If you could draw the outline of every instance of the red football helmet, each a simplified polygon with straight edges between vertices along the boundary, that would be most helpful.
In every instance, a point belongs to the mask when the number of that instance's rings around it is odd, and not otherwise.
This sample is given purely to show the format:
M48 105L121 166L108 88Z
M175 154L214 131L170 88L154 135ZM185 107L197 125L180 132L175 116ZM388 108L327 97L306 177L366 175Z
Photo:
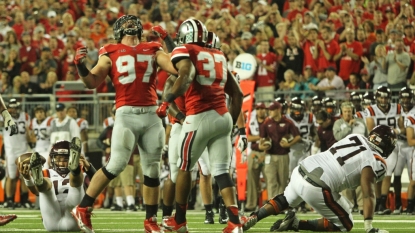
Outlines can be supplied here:
M56 171L59 175L64 176L66 176L69 172L68 164L69 160L70 146L70 142L68 141L58 141L53 145L49 155L51 159L52 169Z

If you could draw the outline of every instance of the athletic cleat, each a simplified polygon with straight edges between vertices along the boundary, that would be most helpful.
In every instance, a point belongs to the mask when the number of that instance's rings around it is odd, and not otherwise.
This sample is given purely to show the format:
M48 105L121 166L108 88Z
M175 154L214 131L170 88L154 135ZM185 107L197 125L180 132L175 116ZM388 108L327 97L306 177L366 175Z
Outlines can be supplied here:
M69 156L68 169L71 171L75 171L79 166L79 162L81 151L81 141L78 137L74 137L71 142L70 145L70 151Z
M206 211L205 218L204 224L214 224L214 215L213 211L208 211L207 213Z
M10 200L8 201L3 204L3 208L5 209L9 209L11 210L15 209L15 203L12 201Z
M236 224L229 221L228 220L227 227L225 227L222 231L222 233L241 233L243 232L242 228L242 224Z
M144 223L144 227L145 233L164 233L164 232L161 228L157 223L157 218L154 216L148 219L145 219Z
M112 211L123 211L123 207L120 206L116 204L113 204L110 209Z
M175 219L175 215L172 216L163 219L163 221L162 225L165 230L165 232L169 232L188 233L188 231L187 222L186 222L179 224L178 225Z
M21 207L27 209L34 209L35 206L31 203L28 201L21 203Z
M132 204L127 207L127 212L137 212L138 210L134 204Z
M395 215L400 215L402 212L402 206L400 206L394 210L392 214Z
M229 219L227 214L225 205L221 204L220 203L219 214L219 223L221 224L225 224L227 223Z
M278 229L277 229L274 231L281 232L291 230L298 232L299 230L299 220L296 216L295 212L289 211L286 216L282 221Z
M384 209L383 214L380 215L389 215L393 212L389 209L388 208Z
M32 175L34 183L37 187L43 184L42 164L41 156L37 152L33 152L30 158L30 168Z
M280 228L280 226L283 221L284 220L280 219L278 220L271 226L270 231L272 232L277 231L278 228Z
M0 226L3 226L7 224L17 218L18 217L14 214L10 214L6 215L0 215Z
M242 227L244 231L248 230L254 226L255 226L255 225L258 221L257 215L253 212L250 217L242 216L241 219Z
M92 212L93 208L91 207L86 207L82 208L82 207L77 206L73 208L71 212L72 215L75 219L81 231L85 233L95 233L92 227L91 220Z

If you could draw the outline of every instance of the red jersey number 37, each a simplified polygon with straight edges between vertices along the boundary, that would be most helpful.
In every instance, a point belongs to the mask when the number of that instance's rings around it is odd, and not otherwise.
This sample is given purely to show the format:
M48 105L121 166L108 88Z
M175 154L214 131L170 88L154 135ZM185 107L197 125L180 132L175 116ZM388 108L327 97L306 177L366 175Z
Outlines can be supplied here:
M203 69L198 71L198 76L197 74L196 79L201 85L210 86L212 85L217 86L224 87L227 79L227 65L225 57L221 54L211 53L204 51L198 52L197 58L198 62L202 62L203 66Z

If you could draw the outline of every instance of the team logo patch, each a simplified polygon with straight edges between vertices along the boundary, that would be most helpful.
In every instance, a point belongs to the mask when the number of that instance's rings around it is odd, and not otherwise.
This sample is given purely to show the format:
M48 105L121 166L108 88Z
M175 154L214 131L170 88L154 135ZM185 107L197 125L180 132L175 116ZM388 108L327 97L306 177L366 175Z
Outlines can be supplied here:
M285 123L280 123L279 125L280 127L284 127L285 125Z

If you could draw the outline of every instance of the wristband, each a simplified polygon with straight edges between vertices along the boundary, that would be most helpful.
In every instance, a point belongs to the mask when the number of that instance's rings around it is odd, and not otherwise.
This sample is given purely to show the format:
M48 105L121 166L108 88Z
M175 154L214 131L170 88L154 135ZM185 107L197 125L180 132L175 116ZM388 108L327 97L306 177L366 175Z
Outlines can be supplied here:
M174 94L170 93L166 95L166 101L169 103L171 103L177 98Z
M372 218L366 218L364 221L364 227L365 231L367 231L373 228L372 223L373 219L372 221Z
M237 129L239 130L239 134L242 135L246 135L246 132L245 127Z
M28 180L24 178L23 177L24 182L28 188L29 187L35 186L34 185L34 183L31 176L30 179L31 180Z
M76 64L77 70L78 70L78 74L82 77L84 77L88 76L88 75L90 72L83 63L79 63L81 64Z
M173 40L168 34L167 36L164 40L165 43L168 51L170 54L173 51L176 46L176 45Z
M185 115L181 112L179 112L175 117L176 119L180 121L185 118Z

